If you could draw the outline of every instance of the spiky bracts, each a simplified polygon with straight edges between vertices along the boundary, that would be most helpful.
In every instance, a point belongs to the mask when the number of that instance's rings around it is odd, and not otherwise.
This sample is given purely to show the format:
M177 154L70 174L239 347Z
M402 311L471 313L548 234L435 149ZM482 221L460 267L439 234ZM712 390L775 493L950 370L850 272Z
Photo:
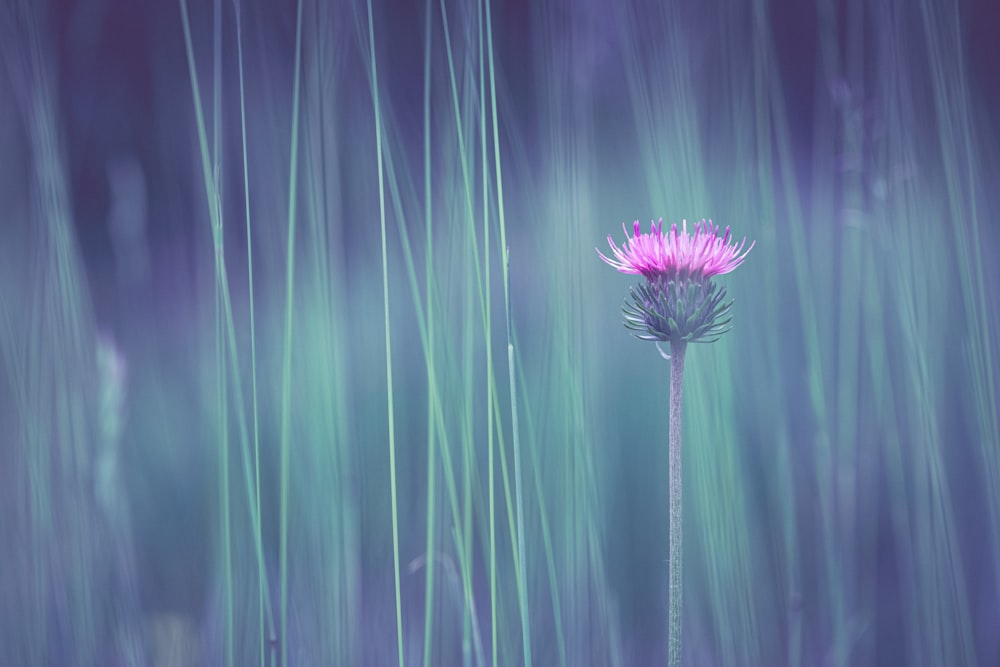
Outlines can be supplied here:
M630 288L630 297L623 306L626 327L639 339L668 342L713 342L727 331L731 317L727 317L733 301L725 301L726 289L710 280L701 281L659 278Z

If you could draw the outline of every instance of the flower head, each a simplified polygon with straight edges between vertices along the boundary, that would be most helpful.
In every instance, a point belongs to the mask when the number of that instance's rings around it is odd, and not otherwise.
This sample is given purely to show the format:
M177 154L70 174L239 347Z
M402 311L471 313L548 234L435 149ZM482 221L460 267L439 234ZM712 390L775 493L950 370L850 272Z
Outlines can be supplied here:
M619 249L609 234L608 239L614 259L608 257L598 250L601 259L622 273L642 275L650 280L663 278L672 279L699 279L729 273L739 266L753 247L755 242L746 247L746 238L738 245L731 241L731 232L728 226L719 237L720 228L707 219L695 224L693 235L687 231L686 219L679 230L675 223L667 233L662 232L662 219L658 222L653 222L649 233L641 233L638 220L634 221L633 234L630 238L624 224L623 228L627 238Z
M675 223L664 235L661 221L651 223L650 233L641 233L638 220L634 224L631 238L623 225L627 238L621 247L616 246L609 234L608 241L612 249L613 259L597 251L602 260L622 273L643 275L647 283L633 286L630 291L630 300L624 305L625 325L640 339L683 344L689 342L712 342L728 330L729 312L733 301L725 301L726 289L714 283L711 277L731 272L742 263L755 243L746 246L746 238L739 244L732 242L729 226L720 237L720 228L705 220L695 224L693 233L689 233L684 220L679 231Z

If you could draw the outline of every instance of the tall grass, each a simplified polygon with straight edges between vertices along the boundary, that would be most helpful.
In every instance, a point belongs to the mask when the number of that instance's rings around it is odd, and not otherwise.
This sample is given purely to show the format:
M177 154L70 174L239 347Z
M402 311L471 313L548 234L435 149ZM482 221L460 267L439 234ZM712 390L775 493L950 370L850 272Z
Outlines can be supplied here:
M192 276L162 262L142 295L178 299L179 326L127 314L130 375L120 465L126 480L168 466L173 489L139 502L139 481L114 488L143 535L158 537L152 506L179 503L176 489L204 489L206 526L170 551L207 579L198 602L180 610L115 578L111 554L132 548L92 483L100 442L93 296L103 290L74 236L67 105L57 104L56 23L41 3L13 2L0 13L1 94L17 106L0 114L5 153L24 166L26 188L0 183L7 219L0 223L0 470L0 563L0 645L17 665L94 664L129 652L137 664L159 664L148 619L169 611L197 619L202 663L242 665L634 665L666 662L668 366L651 346L628 338L618 316L629 283L599 262L593 249L623 221L708 217L758 241L745 266L725 281L735 300L733 330L714 345L688 347L683 428L685 483L684 665L988 665L1000 660L1000 424L997 417L996 132L963 40L971 8L956 2L818 3L799 17L797 52L779 2L638 3L550 2L297 3L284 14L266 3L180 2L164 25L184 61L152 84L176 105L159 138L189 142L167 165L190 180L185 187ZM171 368L146 351L183 345L183 361ZM172 209L152 189L150 209ZM145 404L162 394L164 417ZM156 568L139 560L140 580Z

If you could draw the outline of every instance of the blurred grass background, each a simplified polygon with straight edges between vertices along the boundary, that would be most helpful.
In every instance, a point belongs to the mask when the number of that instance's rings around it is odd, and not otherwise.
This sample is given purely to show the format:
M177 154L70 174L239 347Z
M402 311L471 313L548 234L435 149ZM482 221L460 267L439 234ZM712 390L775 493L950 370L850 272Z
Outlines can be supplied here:
M733 332L689 354L685 408L685 665L1000 665L1000 426L997 419L998 83L997 10L987 1L548 2L189 2L149 4L8 0L0 11L0 360L0 564L0 641L10 665L652 665L666 660L667 367L651 345L627 337L618 311L630 281L599 262L593 249L624 222L711 218L758 242L745 265L724 280L735 301Z

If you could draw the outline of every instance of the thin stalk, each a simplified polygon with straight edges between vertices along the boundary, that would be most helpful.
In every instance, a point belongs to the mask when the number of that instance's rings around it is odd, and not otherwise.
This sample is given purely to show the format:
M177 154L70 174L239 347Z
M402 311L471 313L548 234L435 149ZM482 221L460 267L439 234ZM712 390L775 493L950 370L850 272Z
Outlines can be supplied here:
M458 86L447 11L444 0L439 1L443 31L445 51L448 65L450 90L455 119L455 126L459 160L461 168L469 247L473 265L473 273L478 291L483 320L483 330L487 337L487 350L492 344L489 335L491 328L487 301L489 271L482 271L474 224L472 176L467 155L463 119L459 102ZM471 562L472 546L472 485L474 452L470 450L472 441L471 432L472 417L470 411L474 399L466 396L466 434L462 440L463 444L462 535L462 555L460 565ZM463 620L463 665L469 664L469 655L467 648L472 610L470 609ZM495 392L491 359L487 365L487 396ZM471 592L472 586L471 573L463 569L463 583ZM467 366L466 386L472 389L471 366ZM491 420L488 430L488 438L495 437ZM487 410L492 421L492 402L488 401ZM488 237L484 242L484 252L488 252ZM465 335L472 322L467 319ZM483 286L483 275L487 280L487 286ZM473 300L470 293L469 304Z
M222 524L223 567L225 614L224 664L228 667L233 667L235 654L234 615L234 591L231 512L230 507L229 440L228 417L227 413L228 403L226 385L228 372L226 368L224 315L221 288L216 288L216 343L217 365L217 407L220 423L219 445L220 483L220 509Z
M524 664L528 667L531 665L531 639L526 584L527 573L526 566L524 526L524 506L522 488L519 424L515 375L515 352L512 331L509 290L505 290L506 297L508 376L511 406L516 508L517 534L517 587L522 635L522 643ZM509 249L507 249L505 259L505 272L509 272Z
M286 257L284 338L283 345L279 479L279 508L280 524L279 547L279 568L280 666L288 666L288 530L291 433L291 401L295 260L295 241L297 225L298 138L300 96L303 1L299 0L297 7L291 131L289 173L289 190ZM272 649L272 662L275 657Z
M494 416L492 396L494 389L494 369L492 347L492 327L490 323L491 303L490 235L489 222L490 203L489 192L489 171L487 159L486 99L483 48L483 7L480 1L477 6L479 86L480 140L482 188L484 261L485 307L487 322L486 328L487 400L490 406L487 413L488 445L488 504L489 526L489 577L490 619L492 643L492 667L498 667L498 640L496 545L495 478L495 461Z
M435 560L434 556L436 500L435 485L437 439L434 421L434 411L437 398L434 382L434 341L432 235L431 163L431 52L432 0L427 0L426 7L424 67L424 174L425 232L425 298L427 314L426 353L427 387L428 391L427 416L427 501L425 595L425 617L423 667L431 665L433 629Z
M520 447L514 369L514 354L510 305L509 250L506 233L503 181L501 166L497 106L496 80L490 0L486 0L485 8L487 51L489 70L491 123L493 146L494 168L501 250L504 254L503 275L505 306L507 318L508 362L512 417L513 443L515 458L515 480L517 504L518 584L518 597L522 636L523 661L526 667L531 665L531 649L530 620L525 581L527 577L524 541L523 512L523 499L521 489Z
M682 487L681 442L682 388L684 362L686 342L671 342L670 400L669 409L669 613L668 617L669 629L668 663L670 667L679 667L681 660L682 593Z
M261 517L260 454L256 353L256 328L255 315L251 218L248 165L245 81L243 60L241 4L234 1L236 29L238 69L239 75L242 164L247 245L249 312L253 433L254 474L253 497L255 508L252 519L255 544L258 550L258 620L260 667L266 665L265 626L265 593L269 588L260 545L263 540ZM269 626L267 630L272 644L275 637L269 602L267 602Z
M225 352L224 300L223 295L225 276L216 270L216 301L215 305L216 327L217 376L217 407L221 428L219 444L220 466L220 509L222 520L223 567L225 611L224 665L231 667L234 663L234 594L230 498L228 404L226 382L227 374ZM215 236L217 265L223 254L222 246L224 237L221 229L222 213L220 186L221 159L221 62L221 0L213 2L213 157L215 182L212 193L213 203L216 209L215 222L218 231Z
M387 409L390 475L390 493L392 528L394 589L395 593L395 618L398 660L400 667L404 665L404 655L402 622L397 487L393 383L388 275L387 240L385 206L385 189L383 158L383 137L373 22L372 2L368 0L367 9L369 48L371 67L371 81L376 131L376 149L379 195L383 297L385 333L385 347L387 390Z
M531 402L527 401L525 405L526 428L528 448L531 456L530 461L539 510L540 529L542 537L545 560L548 574L556 643L559 659L557 664L561 667L566 667L567 662L565 633L563 627L562 605L560 599L555 556L544 491L539 462L538 445L532 434L537 433L531 410ZM522 356L517 358L518 380L522 386L526 385ZM512 329L510 340L514 340L514 334Z

